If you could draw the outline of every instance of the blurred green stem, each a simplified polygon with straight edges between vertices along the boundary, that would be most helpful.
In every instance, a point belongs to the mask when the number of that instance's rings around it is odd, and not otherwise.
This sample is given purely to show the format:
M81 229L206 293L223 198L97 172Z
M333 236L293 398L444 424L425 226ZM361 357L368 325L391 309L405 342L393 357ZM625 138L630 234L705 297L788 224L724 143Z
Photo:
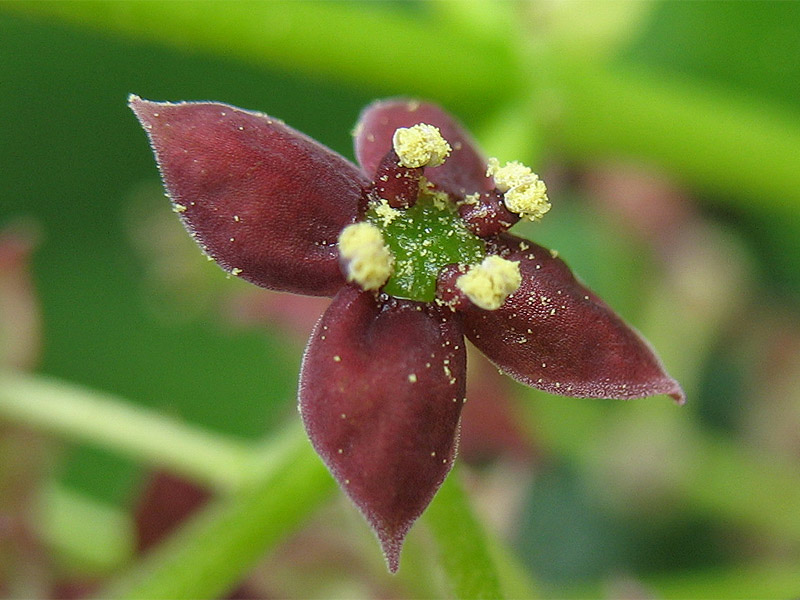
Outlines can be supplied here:
M220 490L227 491L239 487L252 477L252 453L248 446L206 431L187 426L113 396L45 377L3 372L0 376L0 419L7 420L38 430L117 451L148 463L168 468Z
M461 486L458 468L455 468L445 481L424 515L424 520L433 533L439 555L439 561L447 576L453 595L458 598L503 598L497 571L490 555L487 536L472 510Z
M731 90L713 87L709 82L691 80L619 64L604 65L553 58L555 67L549 71L554 87L551 140L571 156L580 160L624 158L649 162L666 170L678 180L721 195L718 200L748 211L796 208L800 203L800 171L797 167L797 158L800 154L800 118L758 98L738 95Z
M2 4L3 9L54 17L83 26L185 48L236 57L257 64L267 64L363 86L376 92L428 96L457 108L481 109L486 112L533 94L528 115L517 124L521 129L544 123L552 143L577 160L627 156L650 162L692 185L722 194L719 200L749 211L800 205L800 171L795 165L800 148L800 125L797 114L781 110L778 106L697 80L587 58L578 47L555 45L523 28L512 28L506 37L475 34L468 18L462 22L445 18L438 12L399 10L386 6L357 6L350 3L320 2L284 2L277 11L271 3L159 2L131 1L122 3L94 2L22 2Z
M279 436L257 447L240 444L175 422L109 395L39 376L3 372L0 376L0 419L103 447L151 464L159 465L231 493L219 499L153 553L141 561L103 593L103 597L128 598L184 598L215 597L231 589L262 555L292 531L332 493L336 486L298 424L289 425ZM500 572L508 581L505 587L518 591L525 582L515 575L518 570L507 553L496 547L491 552L489 542L454 474L450 476L429 508L426 519L433 532L449 587L457 598L501 597Z
M464 492L460 468L458 464L446 480L423 516L423 520L433 534L439 556L438 562L444 571L451 592L455 598L538 598L536 587L530 576L509 549L490 532L486 531L471 506L469 495Z
M481 106L489 95L499 99L513 81L509 73L513 58L502 38L486 39L419 18L417 13L398 9L386 3L342 3L321 1L285 2L278 3L254 1L220 2L129 0L125 2L86 1L51 1L8 3L2 8L54 17L81 26L219 56L233 57L258 65L268 64L315 77L332 79L388 92L400 89L411 95L434 96L443 101ZM455 68L469 56L469 68Z
M222 596L240 581L261 557L292 531L335 491L335 483L313 451L299 426L293 426L278 443L275 455L271 460L269 449L263 455L272 468L268 473L239 494L218 500L185 525L180 531L125 573L100 594L101 598L162 599L214 598Z

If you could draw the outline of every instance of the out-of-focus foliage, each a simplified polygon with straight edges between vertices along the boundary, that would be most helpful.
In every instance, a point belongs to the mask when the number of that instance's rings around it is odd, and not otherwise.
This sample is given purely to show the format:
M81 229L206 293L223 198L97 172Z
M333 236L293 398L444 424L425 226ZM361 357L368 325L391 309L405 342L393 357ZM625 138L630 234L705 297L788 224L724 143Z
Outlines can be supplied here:
M239 585L240 596L407 597L505 595L675 597L792 597L800 593L800 52L800 3L392 2L31 2L0 3L0 358L0 564L0 596L81 596L106 584L115 595L177 597L221 595ZM145 138L124 103L129 92L157 100L217 100L270 113L351 158L349 132L361 107L381 95L425 96L460 116L490 152L504 159L533 160L548 183L554 208L541 224L528 225L524 235L558 250L582 277L649 338L689 394L683 409L661 399L623 403L555 398L475 376L464 419L482 420L480 452L465 438L461 474L469 502L454 479L411 535L397 578L385 576L374 541L349 509L329 502L335 487L296 431L295 383L305 335L325 300L286 300L227 278L200 255L167 206ZM154 469L180 474L197 493L175 490L157 512L184 516L212 495L208 509L142 563L137 544L151 519L141 501L152 490Z

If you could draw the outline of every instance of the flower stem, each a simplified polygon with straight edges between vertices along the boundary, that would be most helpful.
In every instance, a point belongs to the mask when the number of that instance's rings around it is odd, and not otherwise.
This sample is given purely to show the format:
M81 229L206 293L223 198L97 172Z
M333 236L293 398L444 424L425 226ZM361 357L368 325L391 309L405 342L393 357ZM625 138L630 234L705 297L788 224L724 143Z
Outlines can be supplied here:
M9 9L57 18L84 26L177 47L233 57L259 65L268 64L311 75L332 77L349 83L369 86L377 92L381 89L437 97L441 100L481 106L487 95L500 96L514 80L509 75L512 58L502 39L487 40L466 35L452 28L439 27L430 19L421 19L387 6L355 5L332 2L237 2L231 3L199 2L156 2L132 0L123 3L107 2L53 2L19 3ZM453 69L465 56L469 56L469 69Z
M0 418L33 428L117 451L136 459L168 468L222 491L229 491L239 487L251 477L252 453L248 446L212 433L187 426L113 396L45 377L3 372L0 376Z
M120 577L99 595L103 598L167 599L220 597L232 589L265 553L292 531L334 491L335 483L311 448L309 443L299 426L294 426L276 444L274 460L270 459L271 451L267 449L263 457L272 469L241 493L215 502L186 524L182 529Z
M439 559L452 592L456 598L503 598L497 567L490 554L488 538L473 512L459 481L459 470L457 466L445 481L425 513L423 519L432 532L439 551Z
M635 157L666 169L677 178L704 190L720 194L718 200L735 205L743 210L794 209L800 204L800 174L796 159L800 150L800 127L796 114L783 111L776 105L712 86L707 82L658 73L621 64L605 65L562 59L551 72L562 103L551 138L572 156L579 159Z

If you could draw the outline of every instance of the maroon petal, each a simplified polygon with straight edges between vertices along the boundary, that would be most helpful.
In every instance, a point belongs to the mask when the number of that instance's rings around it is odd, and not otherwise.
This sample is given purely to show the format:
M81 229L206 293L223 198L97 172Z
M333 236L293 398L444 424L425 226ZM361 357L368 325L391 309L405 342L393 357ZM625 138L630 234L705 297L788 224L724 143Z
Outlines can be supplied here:
M332 295L344 282L339 269L336 242L342 228L356 220L357 208L366 182L358 169L339 155L269 116L217 103L154 103L132 96L129 104L149 135L168 192L185 225L209 255L228 271L263 287L312 295Z
M464 327L468 338L499 367L520 382L552 393L580 397L614 398L625 399L668 394L682 404L684 395L680 385L667 374L651 347L637 332L627 325L599 298L576 280L564 262L552 256L547 249L505 233L489 243L488 249L510 260L519 261L522 280L521 288L509 297L501 308L491 311L471 307L464 310Z
M394 299L378 300L370 293L348 286L340 291L315 328L305 353L300 379L300 411L311 442L341 486L366 517L378 536L391 571L396 571L403 540L411 525L423 512L451 468L456 451L458 422L464 398L466 361L460 320L448 310L422 303Z
M375 173L382 159L392 148L392 138L396 128L409 127L421 123L431 124L439 128L443 137L452 146L452 152L442 166L425 168L425 176L440 188L459 196L491 190L493 186L493 180L485 176L486 162L471 137L457 121L436 105L405 99L394 99L373 103L362 112L356 129L355 146L356 157L365 172L371 176Z

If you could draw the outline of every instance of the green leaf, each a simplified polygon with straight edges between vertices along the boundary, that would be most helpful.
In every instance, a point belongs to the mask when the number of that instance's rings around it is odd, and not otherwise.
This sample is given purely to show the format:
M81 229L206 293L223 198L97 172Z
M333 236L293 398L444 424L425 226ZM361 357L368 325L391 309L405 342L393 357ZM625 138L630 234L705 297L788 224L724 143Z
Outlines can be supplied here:
M624 53L624 58L672 74L684 74L742 91L800 108L800 38L796 33L800 27L800 2L763 2L741 1L730 3L702 2L658 2L643 27L638 29L636 39Z
M537 438L560 454L574 460L588 473L597 471L599 459L625 442L619 432L658 432L666 440L675 440L671 452L660 458L659 467L686 506L724 523L736 523L774 538L793 543L800 541L800 515L786 507L800 506L800 475L793 465L764 453L744 448L728 437L711 435L698 429L691 420L693 416L687 409L671 405L659 398L655 404L640 400L633 404L609 406L590 400L571 399L566 404L563 398L532 391L528 394L536 399L529 406L527 416ZM654 453L661 447L654 443Z

